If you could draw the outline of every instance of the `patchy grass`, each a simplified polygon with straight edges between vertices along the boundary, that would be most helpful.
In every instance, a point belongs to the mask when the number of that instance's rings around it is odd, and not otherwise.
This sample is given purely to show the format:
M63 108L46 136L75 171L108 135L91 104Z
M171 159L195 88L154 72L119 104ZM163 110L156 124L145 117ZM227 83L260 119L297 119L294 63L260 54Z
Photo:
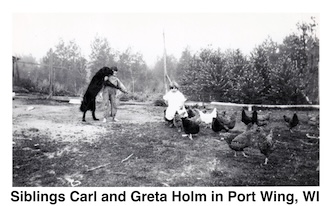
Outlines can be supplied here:
M305 121L308 111L296 111L301 119L301 125L291 133L282 121L283 114L292 114L292 111L279 110L273 111L271 123L266 129L275 128L276 150L271 154L268 165L263 165L264 157L256 147L247 148L248 159L239 154L234 158L234 153L221 138L227 135L236 135L244 130L244 126L240 121L240 115L237 116L237 124L232 132L216 134L209 128L202 127L200 133L191 140L180 133L174 128L170 128L162 121L130 121L141 113L150 117L161 116L164 108L151 106L147 108L141 107L126 106L125 110L130 114L129 120L117 123L110 123L104 126L106 130L102 135L89 141L82 139L75 141L70 141L66 138L55 138L42 130L34 127L26 128L20 130L14 129L13 136L13 186L82 186L86 187L119 186L255 186L319 186L319 173L316 169L319 158L319 139L308 139L305 134L319 135L318 128L309 126ZM217 109L233 112L233 108L220 107ZM59 104L47 104L55 107L59 107ZM32 116L22 115L16 118L30 117ZM308 113L318 113L318 111L311 111ZM80 120L81 114L76 118ZM44 101L38 102L44 105ZM63 124L68 123L64 119ZM52 113L54 119L56 114ZM90 121L89 125L95 123ZM32 104L29 100L27 104ZM58 110L59 115L62 110ZM60 123L57 118L56 123ZM99 127L102 123L97 123Z

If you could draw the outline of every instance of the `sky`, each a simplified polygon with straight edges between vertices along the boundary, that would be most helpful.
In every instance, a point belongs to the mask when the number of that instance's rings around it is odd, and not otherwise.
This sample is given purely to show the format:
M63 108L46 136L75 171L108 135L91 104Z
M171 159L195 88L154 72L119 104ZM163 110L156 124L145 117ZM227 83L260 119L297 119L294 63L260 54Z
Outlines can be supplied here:
M50 48L54 48L62 39L66 44L73 39L81 49L82 55L88 59L91 52L91 44L96 36L106 38L109 42L111 47L123 53L127 48L131 48L133 52L138 52L142 54L146 63L150 66L154 65L158 58L161 58L164 52L164 43L163 32L165 35L165 45L167 55L172 55L179 59L183 50L188 47L194 53L202 48L210 47L215 48L219 48L223 51L227 49L240 49L245 54L249 54L256 46L260 44L269 37L276 42L281 43L284 37L292 33L297 31L296 23L301 22L311 22L311 16L316 17L316 20L319 24L319 13L219 13L215 12L197 13L168 13L164 12L160 13L136 13L132 12L118 13L93 13L89 12L81 13L77 12L59 13L34 13L18 12L12 14L12 51L13 55L32 55L38 60L45 55Z

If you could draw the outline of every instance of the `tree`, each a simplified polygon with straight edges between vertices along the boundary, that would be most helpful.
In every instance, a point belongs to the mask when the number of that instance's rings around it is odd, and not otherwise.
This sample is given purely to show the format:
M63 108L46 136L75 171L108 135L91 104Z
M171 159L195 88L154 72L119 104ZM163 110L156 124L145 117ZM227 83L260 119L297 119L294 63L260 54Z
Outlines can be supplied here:
M21 78L26 79L28 79L35 83L36 83L37 79L37 75L38 65L36 59L31 55L24 55L20 57L18 63L21 68L24 68L20 70L20 74Z
M14 85L12 86L19 86L24 88L30 91L37 91L39 90L38 86L39 72L40 68L39 65L34 57L30 54L31 55L25 55L18 57L13 56L13 75Z
M303 23L297 23L297 27L300 32L299 38L300 42L300 47L299 51L300 57L300 64L298 64L303 75L304 82L302 84L301 88L301 92L305 98L308 103L318 103L319 100L318 91L319 88L318 83L319 47L319 40L315 35L317 24L314 17L311 17L311 23L301 22Z
M121 72L118 74L121 79L125 82L128 87L130 87L132 92L137 92L135 91L144 92L148 84L148 81L146 77L147 66L144 60L143 61L143 56L139 53L133 53L131 49L132 48L127 48L124 52L119 55L119 59L117 64Z
M53 65L54 63L55 77L55 83L59 83L58 87L59 93L62 89L64 93L68 92L71 94L77 95L79 91L85 85L85 81L87 73L86 71L87 61L81 54L81 50L74 40L70 40L68 44L66 44L62 41L57 45L55 47Z
M91 48L92 50L90 56L89 69L90 67L90 74L89 76L91 77L101 68L105 66L109 66L109 67L117 65L116 60L117 58L118 60L118 51L117 51L110 47L110 45L107 39L96 36L92 43L91 44Z
M151 84L154 89L158 92L164 92L164 58L163 57L159 59L158 59L152 71L152 74L153 78ZM178 81L177 72L176 74L177 68L177 59L172 55L168 55L170 56L166 56L166 63L167 73L171 80L174 81Z
M185 69L181 78L181 81L183 86L183 90L195 100L204 101L210 101L214 100L221 101L227 101L228 93L232 87L232 83L230 79L230 71L227 66L225 55L218 50L214 50L210 48L201 49L201 50L198 54L194 55L190 61L187 61L186 65L181 64L181 67L191 69Z
M277 68L272 69L275 71L273 80L274 84L272 93L283 103L289 104L293 104L318 103L318 75L319 53L319 42L314 33L316 25L315 22L309 24L305 23L297 23L298 34L291 34L284 39L283 44L279 45L279 58L276 65Z
M243 71L242 75L238 77L238 85L237 89L240 91L238 97L242 103L248 103L261 104L263 100L263 98L262 94L265 87L264 86L264 80L255 66L251 63L250 63L243 66L242 71Z
M190 50L189 47L186 47L184 51L182 53L178 63L176 71L177 71L177 78L180 79L181 79L185 71L186 71L190 69L189 64L192 59L193 58Z
M235 50L227 50L225 54L227 61L226 61L228 69L229 70L231 75L229 78L231 79L232 83L232 88L230 94L230 100L228 101L239 103L243 102L242 99L242 84L243 86L245 80L241 78L243 75L249 63L247 59L238 48Z
M70 41L67 45L61 38L59 42L55 47L54 53L51 48L47 53L45 57L43 57L41 66L48 74L48 84L52 85L55 88L51 88L55 95L77 95L83 91L81 90L85 87L86 73L86 69L87 61L81 54L80 47L76 44L74 40Z
M253 74L260 80L261 88L259 85L260 91L256 90L257 94L255 101L265 104L266 103L272 103L271 93L270 93L273 82L271 82L272 70L272 64L277 61L277 57L276 53L277 49L277 45L269 38L262 43L262 44L258 46L252 51L250 59L251 63L255 69L257 73Z
M130 68L132 83L132 92L145 92L150 86L149 80L147 76L147 68L148 70L146 63L143 59L143 56L139 53L137 53L133 55Z

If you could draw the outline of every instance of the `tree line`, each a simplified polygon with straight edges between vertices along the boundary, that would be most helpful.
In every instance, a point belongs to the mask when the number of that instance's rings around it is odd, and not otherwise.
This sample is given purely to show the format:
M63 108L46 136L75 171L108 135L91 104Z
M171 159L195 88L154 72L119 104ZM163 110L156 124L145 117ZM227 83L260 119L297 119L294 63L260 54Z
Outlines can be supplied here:
M310 23L297 23L297 32L288 35L284 38L282 43L275 43L270 36L253 49L249 55L244 55L240 49L229 49L224 51L219 48L215 49L210 46L205 47L194 53L187 47L178 59L171 55L166 56L166 62L167 72L171 79L176 81L180 84L182 92L192 101L217 101L239 103L268 104L319 104L319 73L319 40L315 34L317 25L313 17ZM26 62L38 62L31 55L21 57L17 62L16 74L19 70L19 79L14 78L14 86L20 86L31 91L45 93L49 92L50 74L54 76L53 89L55 95L61 95L82 96L92 77L102 66L117 66L120 70L118 76L132 93L141 96L156 95L161 96L164 92L164 58L159 58L153 68L149 68L140 53L134 53L129 47L124 51L118 51L112 48L108 39L96 36L91 45L91 53L88 61L82 54L79 46L73 40L66 44L62 39L56 46L53 52L51 48L42 59L40 64L27 64ZM49 65L54 65L52 72Z

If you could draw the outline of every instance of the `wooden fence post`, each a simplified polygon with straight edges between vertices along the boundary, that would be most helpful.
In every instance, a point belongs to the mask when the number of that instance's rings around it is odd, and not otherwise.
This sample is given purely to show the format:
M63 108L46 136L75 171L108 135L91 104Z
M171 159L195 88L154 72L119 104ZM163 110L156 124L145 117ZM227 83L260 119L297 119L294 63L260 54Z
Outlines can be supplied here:
M19 83L20 78L19 71L18 61L21 59L18 57L13 56L13 85Z

